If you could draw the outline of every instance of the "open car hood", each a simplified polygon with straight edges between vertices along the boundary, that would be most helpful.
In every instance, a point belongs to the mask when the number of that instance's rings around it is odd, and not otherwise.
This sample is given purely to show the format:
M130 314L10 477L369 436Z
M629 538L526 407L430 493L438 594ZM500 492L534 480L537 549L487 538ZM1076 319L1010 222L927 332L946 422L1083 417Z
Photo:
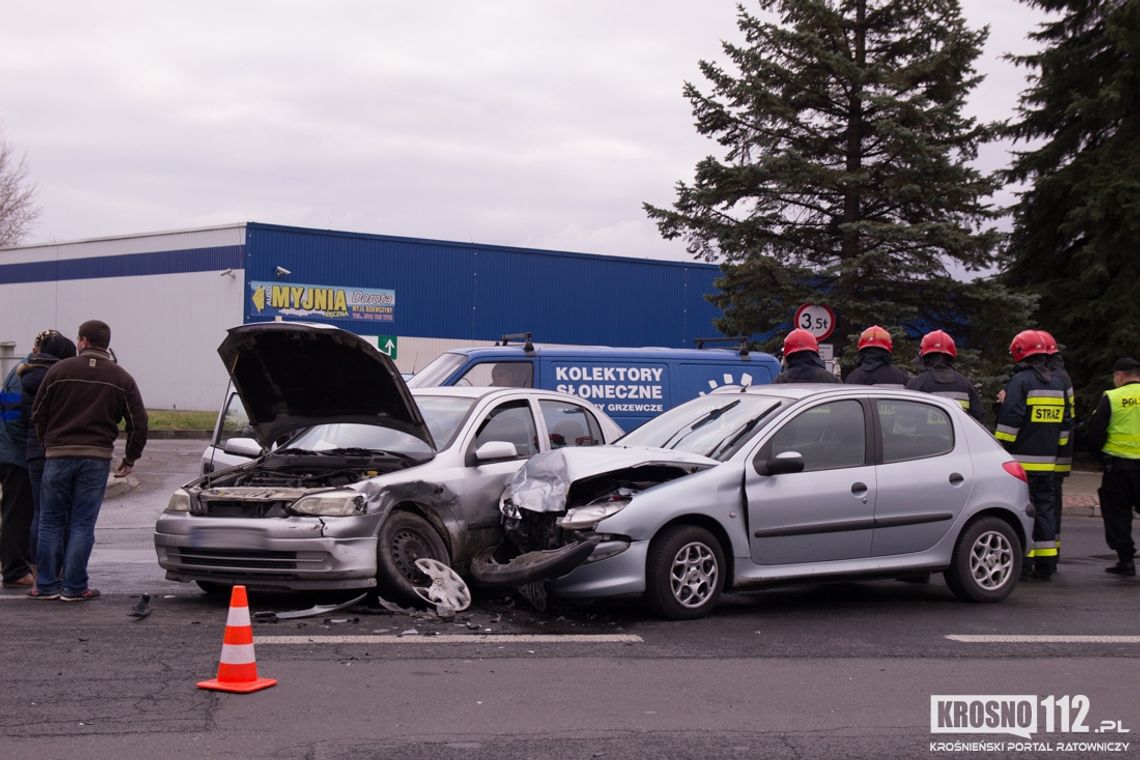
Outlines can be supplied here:
M632 475L639 470L659 472L670 470L673 478L719 465L719 461L703 456L682 451L647 447L627 447L619 444L593 447L568 447L541 453L531 458L517 473L503 495L519 508L535 512L562 512L567 508L567 498L574 483L613 473L626 472ZM672 478L656 474L650 478L664 480Z
M260 443L266 447L285 435L313 425L332 423L360 423L392 428L414 436L435 449L433 439L405 383L392 361L361 337L330 325L289 322L268 322L232 327L218 350Z

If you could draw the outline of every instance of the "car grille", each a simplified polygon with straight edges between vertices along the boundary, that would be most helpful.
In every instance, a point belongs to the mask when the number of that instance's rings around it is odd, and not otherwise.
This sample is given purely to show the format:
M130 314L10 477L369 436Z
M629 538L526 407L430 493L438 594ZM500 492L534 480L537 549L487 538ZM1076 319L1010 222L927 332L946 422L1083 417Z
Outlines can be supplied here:
M322 561L320 554L308 554L306 558L298 552L207 549L181 547L169 550L170 559L180 565L198 567L220 567L265 570L294 570L315 564L319 566Z
M291 502L287 501L216 500L209 500L201 499L192 510L193 515L223 518L258 518L270 516L283 516L288 515L286 509Z

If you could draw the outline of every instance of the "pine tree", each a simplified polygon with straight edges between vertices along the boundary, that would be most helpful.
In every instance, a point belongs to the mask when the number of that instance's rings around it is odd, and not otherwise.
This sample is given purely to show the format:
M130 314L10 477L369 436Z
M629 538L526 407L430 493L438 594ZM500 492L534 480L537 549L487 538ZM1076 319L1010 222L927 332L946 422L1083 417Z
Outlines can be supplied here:
M1140 47L1140 0L1025 0L1029 4L1056 14L1031 36L1043 46L1038 53L1013 59L1033 71L1030 86L1022 96L1018 119L1007 132L1014 137L1039 144L1017 154L1008 175L1011 180L1029 183L1014 207L1014 227L1010 237L1006 283L1038 293L1040 322L1060 340L1072 376L1085 401L1094 401L1097 392L1107 386L1107 373L1115 358L1140 354L1140 303L1135 294L1140 277Z
M836 306L847 335L873 323L922 331L963 321L969 287L950 275L993 267L999 233L987 225L996 213L985 202L998 183L971 166L979 145L993 138L996 128L962 114L967 95L980 80L973 67L988 32L967 29L956 0L759 0L769 22L740 9L737 17L744 44L722 43L734 72L703 60L699 68L712 87L706 95L690 82L684 86L700 133L715 139L723 148L723 158L709 156L697 164L693 184L678 183L673 208L644 207L666 238L683 238L693 256L723 263L722 292L711 299L726 310L720 328L730 334L760 334L787 328L797 305L807 300ZM976 285L991 296L1005 292L993 282ZM1001 325L1006 346L1013 332Z

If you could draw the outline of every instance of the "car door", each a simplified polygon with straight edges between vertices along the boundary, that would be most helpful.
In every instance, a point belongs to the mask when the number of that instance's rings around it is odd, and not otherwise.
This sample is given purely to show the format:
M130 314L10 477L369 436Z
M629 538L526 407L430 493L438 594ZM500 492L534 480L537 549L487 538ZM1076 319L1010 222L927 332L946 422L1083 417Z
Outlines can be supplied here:
M919 552L929 549L942 539L968 500L973 486L973 466L964 436L955 435L954 420L961 417L936 404L902 399L885 398L874 400L873 408L880 463L877 467L878 491L875 512L875 530L871 556L887 556Z
M752 562L761 565L794 564L869 557L871 551L876 490L875 469L870 460L869 414L863 402L855 398L816 404L783 424L746 469L745 486ZM763 476L757 467L780 453L796 451L803 457L804 471Z
M460 549L455 559L464 559L478 549L494 544L501 532L498 501L508 481L527 459L541 449L533 407L526 396L500 399L476 412L468 421L453 445L456 456L454 460L459 467L441 476L439 483L454 492L457 498L455 517L467 527L458 535L466 535L466 550ZM481 460L476 457L476 450L492 440L515 444L517 456L499 459Z

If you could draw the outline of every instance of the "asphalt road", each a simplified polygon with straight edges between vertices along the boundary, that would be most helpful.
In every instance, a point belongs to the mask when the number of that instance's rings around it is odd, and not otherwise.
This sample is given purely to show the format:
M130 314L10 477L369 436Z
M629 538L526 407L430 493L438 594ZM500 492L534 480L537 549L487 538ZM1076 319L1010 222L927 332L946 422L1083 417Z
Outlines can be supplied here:
M194 473L200 442L153 441L136 472L141 484L127 494L106 500L90 572L105 598L82 604L25 601L15 590L0 590L0 759L15 760L130 758L464 758L936 758L993 756L1071 758L1138 757L1140 652L1140 581L1104 575L1109 558L1096 517L1066 518L1062 569L1053 582L1024 584L1002 605L957 603L939 577L924 585L894 581L791 588L731 597L708 619L683 623L650 620L636 602L556 606L540 613L507 596L477 597L477 607L452 619L357 608L276 623L254 622L259 674L278 679L277 686L255 694L237 695L198 690L195 683L216 674L228 600L208 597L193 586L165 581L154 559L150 531L170 492ZM931 695L1008 695L1068 698L1065 718L1083 717L1089 733L1047 731L1043 719L1029 736L931 733ZM253 612L297 610L332 599L284 594L251 595ZM127 615L143 591L151 595L151 615L140 620Z

